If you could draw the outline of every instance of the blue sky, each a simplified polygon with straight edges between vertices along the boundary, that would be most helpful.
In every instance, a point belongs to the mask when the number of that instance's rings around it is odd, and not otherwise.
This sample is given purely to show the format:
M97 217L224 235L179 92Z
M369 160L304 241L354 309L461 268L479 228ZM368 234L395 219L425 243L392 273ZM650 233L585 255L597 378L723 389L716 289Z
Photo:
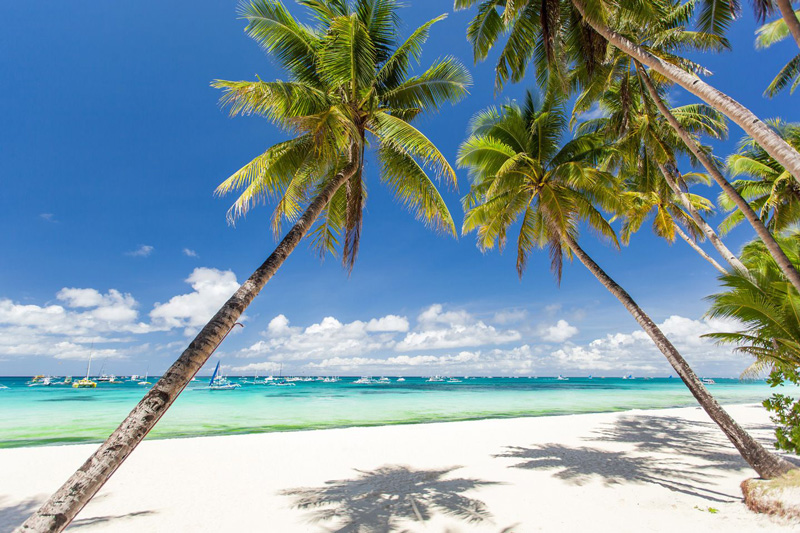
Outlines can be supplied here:
M230 118L217 105L219 93L208 85L214 79L286 78L245 34L233 1L191 3L144 1L123 4L84 0L65 2L46 1L0 3L0 16L5 22L0 59L0 178L0 375L81 374L90 350L116 374L161 373L181 352L202 323L273 249L268 206L257 210L231 228L224 218L233 197L217 198L211 194L218 183L284 135L262 118ZM414 220L379 184L376 164L367 164L370 193L358 263L350 277L332 257L323 262L303 243L247 311L244 329L238 328L218 351L230 372L270 372L283 362L286 373L335 374L521 374L667 375L671 371L624 310L579 263L567 265L560 289L549 272L546 252L533 255L523 281L516 277L513 254L481 253L470 236L457 240L435 235ZM703 321L704 297L716 289L715 272L681 241L670 246L643 230L619 253L585 235L581 243L669 334L702 375L737 375L750 361L698 339L697 335L726 325ZM452 162L472 114L498 100L521 95L526 81L494 94L492 60L475 66L464 34L470 13L453 13L450 1L409 2L401 12L407 30L445 11L451 16L434 27L421 62L452 53L470 67L475 83L467 100L421 122L419 126ZM789 41L764 52L753 50L754 21L747 6L730 34L735 52L699 58L715 75L708 81L741 101L762 118L780 115L792 121L795 107L788 93L769 101L760 95L776 71L796 52ZM460 192L442 190L458 225L463 217L457 199L467 190L466 173L459 171ZM742 133L733 125L730 140L714 146L718 155L730 154ZM726 239L735 250L752 236L743 226ZM695 101L677 88L671 95L677 105ZM717 189L697 190L715 198Z

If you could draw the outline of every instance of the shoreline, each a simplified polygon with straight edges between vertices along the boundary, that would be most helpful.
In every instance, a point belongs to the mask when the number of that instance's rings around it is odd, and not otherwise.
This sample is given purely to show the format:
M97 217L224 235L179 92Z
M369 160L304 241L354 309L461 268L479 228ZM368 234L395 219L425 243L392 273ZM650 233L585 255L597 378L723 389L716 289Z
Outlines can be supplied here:
M359 524L367 531L407 530L414 531L527 531L627 531L632 523L644 531L671 531L678 527L708 531L792 531L797 527L784 520L751 513L743 505L739 482L755 475L699 407L676 408L390 425L145 440L74 522L86 531L256 530L267 525L274 531L314 531ZM11 531L86 459L97 444L73 444L0 449L0 532ZM725 408L757 437L767 441L773 433L766 412L758 404L725 404Z

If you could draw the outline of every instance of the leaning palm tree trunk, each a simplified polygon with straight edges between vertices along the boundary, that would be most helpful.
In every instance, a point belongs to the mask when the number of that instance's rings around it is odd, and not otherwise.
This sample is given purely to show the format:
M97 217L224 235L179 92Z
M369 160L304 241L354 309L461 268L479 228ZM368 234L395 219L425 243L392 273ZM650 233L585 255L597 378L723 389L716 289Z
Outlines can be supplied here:
M160 419L207 360L244 311L303 238L340 186L356 173L359 161L355 156L348 165L325 186L270 256L231 297L199 333L182 354L111 435L97 450L17 531L61 532L105 483Z
M674 227L677 234L705 260L707 261L715 268L724 275L728 273L721 265L703 250L697 243L682 230L678 224L674 224Z
M791 0L775 0L782 17L785 21L791 34L799 47L800 47L800 21L796 15L794 10L791 5Z
M664 355L701 406L714 422L718 425L748 463L763 478L770 479L786 473L795 468L783 459L769 452L737 423L729 415L703 385L689 365L658 327L623 288L616 283L568 234L562 233L563 237L568 246L584 265L625 307Z
M659 168L667 183L673 192L698 226L718 252L732 267L743 272L747 272L747 268L738 258L722 241L718 235L697 210L691 202L687 195L681 190L671 171L663 164L659 163Z
M775 239L749 204L739 193L724 177L709 158L680 124L664 103L656 91L647 73L636 61L636 68L640 70L642 77L649 93L661 113L690 150L701 163L716 182L744 215L766 247L789 282L800 292L800 274L791 262Z
M610 43L634 59L646 65L698 97L727 116L747 133L800 182L800 154L774 132L748 109L727 95L707 84L697 77L672 64L665 62L593 18L586 16L584 0L570 0L589 25Z

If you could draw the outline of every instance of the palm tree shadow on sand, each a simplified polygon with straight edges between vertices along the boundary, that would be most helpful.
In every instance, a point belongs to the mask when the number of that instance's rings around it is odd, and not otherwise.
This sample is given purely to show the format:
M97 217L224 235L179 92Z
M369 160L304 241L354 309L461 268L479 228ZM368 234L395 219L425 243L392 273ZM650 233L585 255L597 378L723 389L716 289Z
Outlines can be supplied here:
M527 469L557 469L554 477L579 485L598 479L609 485L625 482L653 484L678 492L722 503L742 500L739 493L728 494L712 489L713 479L720 477L715 471L734 471L745 470L749 467L714 424L705 422L693 422L674 417L628 416L601 428L588 440L632 444L634 451L612 451L585 446L573 447L550 443L528 447L507 447L503 453L493 457L522 460L511 467Z
M5 498L0 497L0 533L10 533L16 529L26 519L35 511L40 507L44 500L44 497L32 497L16 504L9 505L4 503ZM155 511L139 511L121 515L113 515L75 519L68 528L71 530L100 523L112 523L118 520L127 519L155 514ZM103 499L101 494L97 499Z
M447 478L448 474L460 467L453 467L431 470L417 470L407 466L388 465L369 472L356 470L360 475L353 479L327 481L324 487L288 489L280 493L295 499L294 506L301 509L314 509L309 518L310 522L337 520L339 524L328 529L340 533L350 532L371 533L398 531L400 521L409 520L423 523L439 512L473 523L492 524L491 515L482 501L464 495L464 493L484 486L498 484L494 482L465 478Z

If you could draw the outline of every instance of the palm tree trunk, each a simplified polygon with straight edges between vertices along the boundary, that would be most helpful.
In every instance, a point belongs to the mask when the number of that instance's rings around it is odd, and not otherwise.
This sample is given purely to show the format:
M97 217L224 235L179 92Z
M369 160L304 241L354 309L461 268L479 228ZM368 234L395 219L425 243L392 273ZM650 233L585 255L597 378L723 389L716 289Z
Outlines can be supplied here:
M744 215L766 247L789 282L800 292L800 274L791 262L775 239L749 204L729 182L722 175L710 159L700 148L692 137L685 131L657 93L647 73L640 69L644 81L650 95L661 113L690 150L701 163L716 182ZM639 69L640 65L636 61L636 68Z
M745 131L776 160L800 183L800 154L776 134L748 109L729 96L702 81L696 76L660 59L612 30L602 23L586 16L584 0L571 0L586 22L610 43L634 59L646 65L722 112Z
M231 297L206 325L187 348L112 434L82 466L30 517L15 531L61 532L105 483L160 419L207 360L244 311L303 238L339 187L355 174L360 163L354 151L350 163L325 186L269 257Z
M625 307L664 355L701 406L715 423L719 426L747 462L762 478L769 479L785 474L794 468L790 463L768 451L730 417L703 385L689 365L658 327L623 288L616 283L577 243L570 235L563 233L562 238L583 264Z
M785 21L791 34L800 49L800 21L791 5L791 0L775 0L782 17Z
M692 239L682 230L678 224L674 224L676 233L691 247L703 258L707 261L722 274L728 274L728 272L717 262L709 255Z
M699 213L688 197L680 188L672 173L664 164L659 163L659 167L667 183L673 192L679 199L681 203L721 256L735 269L745 272L748 270L745 266L738 258L722 241L718 235Z

